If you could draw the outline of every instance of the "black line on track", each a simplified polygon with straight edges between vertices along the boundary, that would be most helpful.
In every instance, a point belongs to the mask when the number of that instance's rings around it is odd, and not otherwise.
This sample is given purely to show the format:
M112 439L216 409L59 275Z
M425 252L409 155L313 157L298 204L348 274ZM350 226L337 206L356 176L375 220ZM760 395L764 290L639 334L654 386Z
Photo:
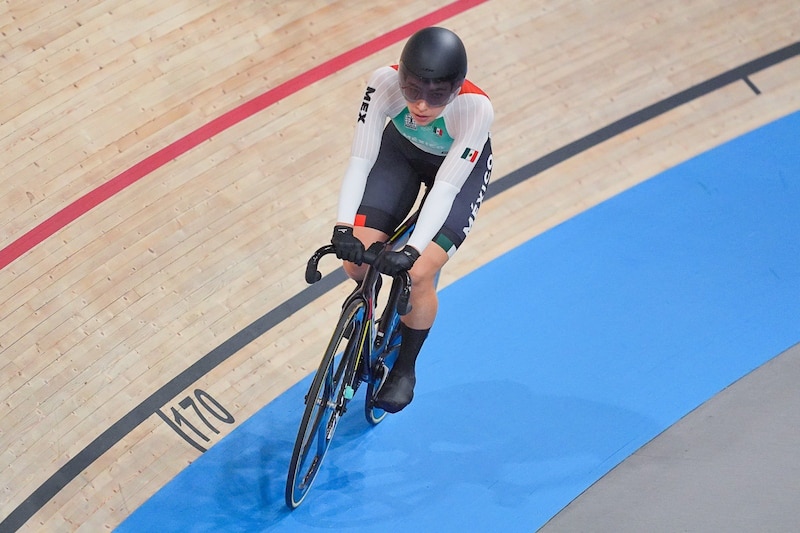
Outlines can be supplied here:
M761 91L759 89L752 81L748 76L744 76L743 80L748 86L756 95L760 95Z
M748 80L750 75L775 65L800 54L800 41L785 47L716 76L622 118L548 154L512 172L491 185L488 196L496 195L572 157L621 133L691 101L706 95L732 83L742 80Z
M339 268L276 307L207 354L171 380L112 425L60 468L7 516L0 524L0 532L12 532L17 530L69 483L103 454L182 391L251 342L319 297L346 280L343 270ZM493 182L486 199L505 191L570 158L664 113L735 82L744 80L757 94L761 93L749 80L749 76L800 54L800 41L794 43L723 73L631 114L562 147L520 168Z

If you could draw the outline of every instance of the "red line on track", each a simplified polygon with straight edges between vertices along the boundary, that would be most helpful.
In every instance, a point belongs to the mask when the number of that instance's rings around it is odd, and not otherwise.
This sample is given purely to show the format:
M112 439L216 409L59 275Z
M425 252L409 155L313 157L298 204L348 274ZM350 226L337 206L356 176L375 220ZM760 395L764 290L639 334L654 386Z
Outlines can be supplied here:
M449 4L327 61L281 84L229 111L146 158L110 180L76 200L29 231L0 251L0 270L70 223L100 204L165 164L192 149L204 141L283 99L360 60L409 36L417 30L440 22L487 1L483 0L457 0Z

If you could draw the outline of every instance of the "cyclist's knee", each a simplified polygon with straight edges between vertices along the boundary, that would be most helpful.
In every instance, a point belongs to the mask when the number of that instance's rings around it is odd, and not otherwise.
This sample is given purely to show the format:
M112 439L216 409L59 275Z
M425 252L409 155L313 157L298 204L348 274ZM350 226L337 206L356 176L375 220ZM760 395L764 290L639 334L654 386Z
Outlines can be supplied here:
M348 261L343 261L343 268L346 274L352 279L357 281L361 281L365 277L367 266L367 264L357 265Z
M413 274L415 273L410 272L412 283L412 293L418 294L423 291L435 291L435 275L426 275L422 276Z
M412 268L409 272L414 286L424 286L432 289L437 275L449 258L446 253L439 247L435 245L430 245L425 250L418 260L414 264Z
M376 242L385 242L388 238L387 234L379 230L362 226L356 226L354 229L354 236L360 240L361 240L366 249L372 244Z

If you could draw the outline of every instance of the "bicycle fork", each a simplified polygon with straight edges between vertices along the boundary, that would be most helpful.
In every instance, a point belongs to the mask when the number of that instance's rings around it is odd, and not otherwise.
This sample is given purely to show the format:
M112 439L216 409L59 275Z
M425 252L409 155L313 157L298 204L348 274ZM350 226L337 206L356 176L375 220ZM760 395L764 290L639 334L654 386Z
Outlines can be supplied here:
M365 316L362 321L364 325L361 329L362 333L360 337L355 339L349 339L349 343L356 343L355 347L348 345L343 356L347 358L342 374L339 378L344 380L344 385L340 388L336 398L328 398L326 407L331 409L331 415L326 426L326 439L331 439L338 424L339 419L345 414L349 403L353 398L358 387L363 379L362 368L365 357L364 351L367 342L371 342L371 330L369 317ZM348 355L352 349L356 351L355 356ZM331 383L334 388L336 383Z

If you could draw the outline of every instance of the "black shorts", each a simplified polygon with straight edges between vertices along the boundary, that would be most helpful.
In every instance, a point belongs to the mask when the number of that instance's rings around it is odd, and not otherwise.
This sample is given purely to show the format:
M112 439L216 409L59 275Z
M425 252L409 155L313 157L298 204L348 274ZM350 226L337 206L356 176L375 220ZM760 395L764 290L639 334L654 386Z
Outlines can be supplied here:
M416 201L422 185L431 186L444 157L430 154L419 149L399 133L393 123L389 122L384 130L378 157L368 176L363 199L358 211L359 224L391 234L410 212ZM487 139L474 168L456 197L450 212L443 226L433 240L451 255L463 242L472 227L479 208L485 196L490 178L492 165L491 142Z

